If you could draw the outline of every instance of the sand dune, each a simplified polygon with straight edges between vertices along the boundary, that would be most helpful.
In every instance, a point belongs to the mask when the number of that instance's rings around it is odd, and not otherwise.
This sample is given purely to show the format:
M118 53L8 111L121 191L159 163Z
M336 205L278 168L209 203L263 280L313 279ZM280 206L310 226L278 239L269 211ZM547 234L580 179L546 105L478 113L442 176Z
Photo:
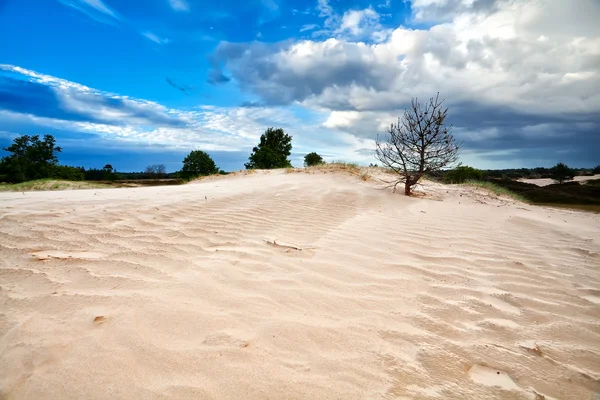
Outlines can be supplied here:
M376 181L364 182L355 176L336 174L287 174L280 171L202 181L184 186L54 192L0 193L0 399L117 399L156 399L595 399L600 389L600 215L535 207L491 196L478 189L427 184L420 190L429 198L408 198L379 189Z

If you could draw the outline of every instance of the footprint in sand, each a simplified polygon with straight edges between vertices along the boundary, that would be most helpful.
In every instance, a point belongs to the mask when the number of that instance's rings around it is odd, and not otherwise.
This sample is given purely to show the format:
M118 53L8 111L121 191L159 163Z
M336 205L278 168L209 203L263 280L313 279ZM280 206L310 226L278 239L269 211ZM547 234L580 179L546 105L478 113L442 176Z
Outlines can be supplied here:
M500 387L507 390L521 390L505 371L500 370L481 365L475 364L468 371L470 378L475 382L483 385L490 386Z

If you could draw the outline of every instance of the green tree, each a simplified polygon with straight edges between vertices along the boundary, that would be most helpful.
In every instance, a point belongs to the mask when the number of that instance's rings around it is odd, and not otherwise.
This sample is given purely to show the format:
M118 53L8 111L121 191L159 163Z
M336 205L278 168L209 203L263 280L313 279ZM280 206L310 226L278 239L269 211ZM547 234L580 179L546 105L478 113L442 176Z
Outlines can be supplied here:
M84 180L84 174L85 170L81 167L75 167L59 165L56 165L53 169L51 176L53 178L67 180L75 181L79 181Z
M565 163L559 163L550 169L550 176L552 179L560 184L564 183L566 181L571 180L576 176L575 170L569 168Z
M323 160L321 156L315 152L311 152L304 157L304 166L308 167L311 166L318 165L323 163Z
M462 183L468 180L481 180L483 177L482 171L469 166L459 166L454 169L447 172L444 178L447 183Z
M199 176L204 176L218 173L219 171L215 163L208 153L200 150L194 150L187 155L183 161L182 176L185 178L191 178Z
M0 175L3 175L5 180L12 182L20 182L24 181L51 177L54 168L58 162L57 154L63 150L56 145L55 138L51 135L45 135L41 141L38 135L23 135L14 139L13 144L2 149L12 154L2 158L0 161Z
M284 133L283 129L279 128L268 128L261 137L258 146L254 147L253 151L249 157L249 162L245 164L246 169L271 169L291 167L291 163L287 158L291 153L292 146L291 142L292 138L290 135Z

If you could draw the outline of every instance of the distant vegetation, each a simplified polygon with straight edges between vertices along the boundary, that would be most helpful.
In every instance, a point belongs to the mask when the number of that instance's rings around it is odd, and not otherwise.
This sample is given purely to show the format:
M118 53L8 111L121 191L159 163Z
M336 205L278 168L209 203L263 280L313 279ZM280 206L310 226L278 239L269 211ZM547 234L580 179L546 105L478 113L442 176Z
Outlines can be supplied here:
M551 205L589 210L600 211L600 179L581 182L566 182L572 180L575 175L592 176L597 168L577 171L560 162L553 168L518 169L512 170L494 170L480 171L470 167L461 166L449 171L440 171L432 177L447 183L463 183L485 188L499 195L507 195L532 204L545 205ZM543 186L522 182L516 179L531 179L550 178L558 183Z
M187 179L215 174L220 172L215 163L208 153L200 150L193 150L185 158L183 162L183 167L181 173L182 177Z
M112 185L95 182L74 181L64 180L59 180L48 178L46 179L42 179L34 180L18 183L9 184L5 183L0 183L0 192L5 191L15 191L19 192L26 191L37 191L58 190L81 189L108 188Z
M307 167L318 165L324 163L323 159L320 155L315 152L312 152L304 156L304 166Z
M3 149L11 154L0 159L0 180L14 183L51 177L58 172L57 164L58 160L57 154L63 150L60 147L56 146L54 137L46 134L42 140L38 135L24 135L19 137L15 138L12 145Z
M559 163L550 169L550 177L556 182L560 184L564 183L566 181L574 180L573 179L576 175L576 171L570 168L563 163Z
M292 137L284 132L281 128L269 128L261 136L259 144L255 147L249 157L249 161L245 165L245 169L268 169L287 168L292 166L288 157L290 156L292 147Z
M163 164L154 164L147 167L146 168L144 172L145 172L146 176L153 179L162 179L166 177L166 166Z
M66 187L73 188L82 188L86 185L69 185L64 181L95 181L107 185L120 187L127 186L180 184L188 180L201 176L219 173L226 174L226 172L219 170L210 156L201 150L193 151L184 159L182 171L167 173L165 164L151 164L142 172L118 172L111 164L107 164L100 168L88 168L58 165L58 153L62 152L62 148L57 146L55 139L52 135L45 135L41 140L39 135L23 135L14 139L13 144L2 149L11 153L0 160L0 182L12 184L31 183L20 185L3 185L1 190L32 190L53 189Z
M454 169L447 172L444 177L445 182L450 183L462 183L468 180L476 180L480 181L483 177L483 173L479 170L469 166L459 166Z

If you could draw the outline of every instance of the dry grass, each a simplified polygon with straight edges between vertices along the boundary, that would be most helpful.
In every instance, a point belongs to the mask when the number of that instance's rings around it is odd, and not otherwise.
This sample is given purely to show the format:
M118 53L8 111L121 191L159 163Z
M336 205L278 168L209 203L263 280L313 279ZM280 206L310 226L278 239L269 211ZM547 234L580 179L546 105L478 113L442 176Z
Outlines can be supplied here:
M318 165L302 168L290 168L286 170L286 173L304 173L308 174L323 173L348 173L356 176L365 181L369 181L373 178L371 172L374 167L362 167L355 163L339 162L334 162L330 163L323 163Z
M488 190L488 191L497 195L498 196L502 196L509 197L513 199L521 202L528 203L528 200L524 197L507 189L503 187L487 181L468 180L461 184L467 186L476 187Z
M361 167L354 163L336 162L330 163L323 163L318 165L302 168L295 168L287 169L286 173L302 172L306 173L323 172L347 172L358 175L361 173Z
M48 179L39 179L41 180L36 180L13 184L6 184L4 183L0 184L0 191L12 191L16 192L33 191L71 190L91 189L100 188L109 188L113 185L84 181L71 181Z

